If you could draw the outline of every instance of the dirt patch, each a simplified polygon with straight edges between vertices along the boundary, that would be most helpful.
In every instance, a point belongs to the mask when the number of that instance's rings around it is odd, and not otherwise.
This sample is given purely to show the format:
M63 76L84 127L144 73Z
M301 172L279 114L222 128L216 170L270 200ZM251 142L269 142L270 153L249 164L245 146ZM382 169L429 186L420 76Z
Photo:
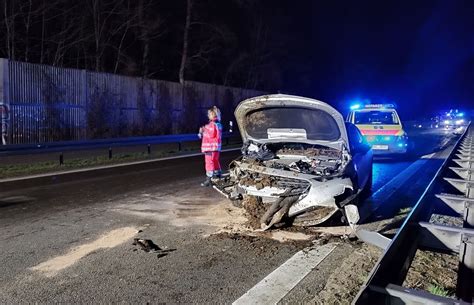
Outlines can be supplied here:
M296 250L301 250L308 247L312 246L314 244L308 240L290 240L280 241L276 240L263 236L257 236L245 235L233 233L220 233L209 236L209 238L218 240L229 239L239 243L239 249L252 250L258 256L270 253L277 253L280 249L280 248L289 246Z
M66 254L53 258L36 266L31 268L31 270L40 272L48 277L54 276L64 269L73 265L82 258L95 251L105 248L113 248L123 243L134 236L139 231L135 228L131 227L125 227L111 231L94 241L90 243L82 245L72 249Z
M273 239L279 242L285 242L293 240L300 240L304 241L314 239L318 234L304 228L295 228L289 227L282 230L271 230L267 232L259 232L255 230L260 228L260 219L266 210L266 206L260 203L256 197L245 197L243 204L244 208L238 208L232 205L227 199L222 199L213 189L199 189L199 193L194 189L179 192L179 197L172 194L164 194L160 192L152 193L134 194L127 198L123 203L115 204L112 209L115 212L161 221L166 221L176 227L194 227L199 226L204 237L222 233L231 234L239 234L245 236L257 236L268 239Z
M432 214L429 222L432 223L457 227L463 227L463 218L461 217L456 217L444 215L436 214Z
M274 178L270 176L262 174L255 173L248 176L241 179L240 179L239 183L242 185L247 186L255 186L256 190L260 190L266 187L272 187L276 185L276 182Z
M369 273L377 261L382 252L381 250L375 247L365 244L360 245L356 244L352 253L342 261L329 278L323 290L314 299L312 303L319 304L350 304L358 292L360 288L364 283Z
M281 242L298 241L307 241L313 239L315 236L310 235L299 232L291 232L279 230L277 230L273 232L268 232L269 236L273 239Z
M446 296L454 296L457 281L458 257L454 255L436 253L418 250L416 254L403 284L404 287L425 290L431 292L435 289L441 290L446 292Z
M243 206L245 210L247 218L248 218L247 225L252 228L255 229L260 229L261 225L260 220L266 211L266 209L263 203L257 197L253 196L246 196L243 201Z

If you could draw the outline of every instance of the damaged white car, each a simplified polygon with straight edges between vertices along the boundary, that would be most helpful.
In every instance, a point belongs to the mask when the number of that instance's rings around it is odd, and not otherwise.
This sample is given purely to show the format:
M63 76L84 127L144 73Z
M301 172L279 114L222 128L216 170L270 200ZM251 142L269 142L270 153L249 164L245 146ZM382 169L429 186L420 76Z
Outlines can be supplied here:
M229 175L213 186L236 204L249 195L258 199L258 203L264 206L265 212L260 218L261 227L265 230L282 223L307 226L316 225L324 222L340 212L343 220L352 225L360 221L357 204L359 195L370 192L372 181L372 151L357 128L352 124L344 122L342 115L328 104L317 100L295 96L277 94L257 97L245 100L238 105L235 115L243 141L242 156L230 164Z

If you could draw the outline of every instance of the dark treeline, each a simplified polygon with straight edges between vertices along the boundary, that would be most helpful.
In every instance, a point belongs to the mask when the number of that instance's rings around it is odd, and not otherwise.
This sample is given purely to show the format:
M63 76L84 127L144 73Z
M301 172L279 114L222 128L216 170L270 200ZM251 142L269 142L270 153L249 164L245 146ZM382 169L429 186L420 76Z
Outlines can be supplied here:
M291 37L284 8L265 7L258 0L227 0L223 1L203 0L80 0L1 0L0 29L0 56L13 60L136 76L176 81L192 80L253 89L275 90L281 86L283 70L280 64L289 51L280 37Z

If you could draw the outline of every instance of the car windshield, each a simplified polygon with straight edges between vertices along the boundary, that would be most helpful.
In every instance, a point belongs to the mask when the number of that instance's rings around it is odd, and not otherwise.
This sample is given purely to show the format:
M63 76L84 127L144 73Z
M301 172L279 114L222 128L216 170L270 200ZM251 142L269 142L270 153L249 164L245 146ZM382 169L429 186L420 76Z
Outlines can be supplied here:
M354 124L377 124L394 125L398 125L399 123L396 113L393 111L387 110L383 111L379 110L373 111L361 111L355 112L355 117Z
M270 132L281 131L290 129L295 130L303 130L305 134L306 139L310 140L333 141L340 139L341 133L336 121L330 114L322 110L318 109L298 107L272 107L270 108L264 108L253 111L247 114L245 120L245 129L248 135L256 139L269 139Z

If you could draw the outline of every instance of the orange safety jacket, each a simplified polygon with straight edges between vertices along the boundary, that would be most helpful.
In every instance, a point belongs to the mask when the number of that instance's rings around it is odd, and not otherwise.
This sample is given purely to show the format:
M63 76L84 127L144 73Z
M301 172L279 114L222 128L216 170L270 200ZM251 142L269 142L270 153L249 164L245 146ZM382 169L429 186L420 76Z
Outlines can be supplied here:
M203 129L201 151L204 152L220 151L222 144L222 126L220 122L215 119L211 121L203 127Z

